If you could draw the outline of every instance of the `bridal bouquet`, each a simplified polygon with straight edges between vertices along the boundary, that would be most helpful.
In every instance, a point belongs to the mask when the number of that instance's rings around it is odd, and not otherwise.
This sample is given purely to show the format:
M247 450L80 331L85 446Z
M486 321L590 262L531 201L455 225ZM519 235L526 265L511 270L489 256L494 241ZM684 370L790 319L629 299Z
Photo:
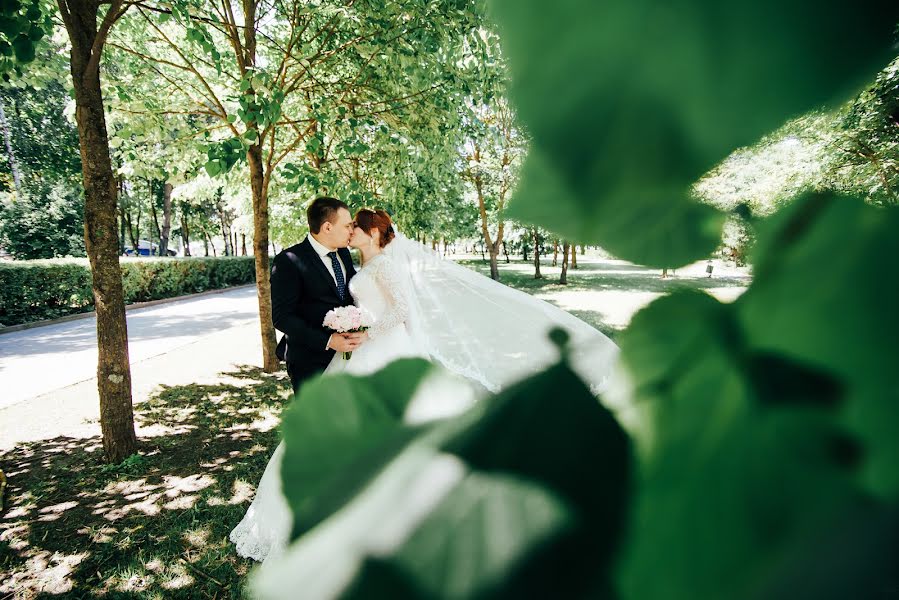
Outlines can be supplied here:
M353 305L332 308L326 315L323 322L323 326L330 329L336 333L352 333L364 331L370 327L370 323L366 313L358 307ZM343 352L343 358L349 360L353 352Z

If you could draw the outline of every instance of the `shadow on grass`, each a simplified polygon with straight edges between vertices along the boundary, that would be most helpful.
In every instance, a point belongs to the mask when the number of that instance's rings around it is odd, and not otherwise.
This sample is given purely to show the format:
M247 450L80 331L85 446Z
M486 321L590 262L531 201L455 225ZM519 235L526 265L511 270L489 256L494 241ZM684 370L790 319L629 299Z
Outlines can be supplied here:
M103 463L101 440L62 437L21 446L3 456L1 464L9 480L7 510L0 520L0 598L242 598L243 579L254 563L238 557L226 537L243 516L278 438L279 414L289 398L289 384L283 375L272 375L247 367L224 375L222 384L167 387L134 409L141 436L140 453L113 467Z

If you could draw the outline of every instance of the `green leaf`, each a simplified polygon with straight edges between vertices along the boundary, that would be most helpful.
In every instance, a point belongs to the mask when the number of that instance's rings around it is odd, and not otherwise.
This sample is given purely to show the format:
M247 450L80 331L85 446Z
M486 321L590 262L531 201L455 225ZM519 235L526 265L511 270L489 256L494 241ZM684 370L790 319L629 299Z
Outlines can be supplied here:
M574 190L569 189L562 175L537 147L530 152L523 168L522 179L507 212L511 218L538 225L553 224L552 229L565 238L582 242L600 244L611 253L648 266L675 268L711 254L719 243L725 215L710 206L696 202L681 193L665 197L653 193L651 182L647 181L640 193L631 197L629 203L622 205L610 201L584 204Z
M618 573L619 587L625 599L744 598L767 586L777 563L789 556L787 551L812 541L816 534L858 507L862 496L855 483L853 443L839 423L834 406L844 399L840 385L824 371L815 371L753 346L740 326L737 309L696 292L681 292L658 300L639 313L621 339L622 354L634 387L632 402L640 413L634 433L640 444L641 476L627 550Z
M358 490L360 473L368 473L365 467L351 477L348 470L352 464L368 453L377 465L384 459L376 450L385 443L392 442L401 446L415 434L416 428L403 428L403 414L418 385L436 372L434 366L422 360L402 360L394 363L376 374L366 377L339 376L315 379L305 384L296 400L287 411L284 418L285 460L282 465L282 479L285 483L284 493L293 512L295 535L307 531L336 510ZM330 486L334 486L326 496L323 492Z
M34 60L35 56L35 42L30 39L27 34L21 34L16 37L12 44L16 60L21 63L28 63Z
M783 355L835 374L849 388L846 421L865 443L864 479L870 491L891 497L899 492L899 472L894 468L899 455L899 437L890 431L899 424L899 404L894 383L895 367L892 353L887 351L899 336L899 313L881 308L899 304L899 265L894 258L899 252L899 211L866 206L858 200L827 195L809 195L792 204L761 225L755 253L757 281L737 303L740 318L753 345L766 351Z
M210 177L214 177L221 173L222 169L221 162L217 160L211 160L205 163L204 167L207 173Z
M540 172L531 179L559 181L558 195L572 205L554 216L551 210L532 205L547 201L547 194L533 194L522 184L514 213L520 217L540 212L547 217L540 224L579 240L609 244L620 257L649 264L672 266L705 256L721 219L707 210L694 208L688 199L691 184L735 148L752 142L793 115L844 95L889 60L892 29L899 18L897 5L880 3L860 11L849 1L822 6L810 0L766 1L725 5L707 0L686 0L674 6L621 0L586 4L578 0L553 2L493 0L506 54L510 57L512 93L521 117L542 157L525 168ZM648 223L648 215L665 210L667 225L638 235L606 225L609 219L621 224ZM576 214L583 225L575 225L569 214Z

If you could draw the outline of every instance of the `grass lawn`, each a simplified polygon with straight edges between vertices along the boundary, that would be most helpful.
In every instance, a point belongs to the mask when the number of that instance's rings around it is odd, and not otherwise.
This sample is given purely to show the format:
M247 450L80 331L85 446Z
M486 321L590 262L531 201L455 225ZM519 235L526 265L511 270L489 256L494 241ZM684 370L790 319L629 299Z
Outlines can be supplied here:
M638 266L619 260L600 258L589 254L585 256L578 255L578 269L569 268L567 285L558 284L561 268L551 266L551 260L543 260L541 265L542 279L534 279L534 263L512 258L508 264L501 256L499 265L501 282L550 302L568 311L614 339L617 334L624 329L634 313L655 298L680 288L701 289L723 300L733 300L749 283L750 279L746 269L729 268L717 261L713 278L706 277L704 262L672 272L663 280L660 270ZM489 263L478 258L463 258L457 262L489 276Z
M19 447L3 456L2 466L9 480L6 513L0 519L0 598L241 598L244 579L254 562L237 557L226 536L242 517L278 439L277 424L290 390L284 375L269 375L253 368L223 375L221 384L166 387L148 401L135 406L135 419L155 433L140 440L140 454L116 466L103 465L101 439L57 438Z

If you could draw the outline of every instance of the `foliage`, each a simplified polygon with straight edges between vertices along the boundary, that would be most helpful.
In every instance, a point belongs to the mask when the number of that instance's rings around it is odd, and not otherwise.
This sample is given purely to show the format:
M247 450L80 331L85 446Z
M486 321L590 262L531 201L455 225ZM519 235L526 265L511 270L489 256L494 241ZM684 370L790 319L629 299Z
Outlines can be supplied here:
M30 181L18 195L10 194L0 207L0 245L14 257L21 260L50 258L66 256L84 256L83 193L79 186L71 184L65 180L39 179Z
M90 269L86 260L69 260L65 261L39 261L0 263L0 323L6 326L60 317L90 310L93 304ZM126 304L179 296L202 291L252 283L256 274L252 257L228 257L224 258L140 259L121 261L121 267Z
M878 205L899 205L899 57L890 63L878 76L874 82L860 94L837 115L832 144L832 157L829 165L828 184L836 190L861 196Z
M19 81L17 86L8 85L2 90L4 108L9 126L12 146L16 161L24 173L26 181L37 179L42 180L63 181L72 186L80 186L81 165L76 126L66 117L67 105L70 101L67 87L62 83L53 79L39 83L39 88ZM7 160L0 167L5 172L10 168Z
M6 79L11 72L21 73L21 65L29 63L35 59L38 42L43 39L51 27L48 4L39 0L31 0L26 3L19 0L8 0L0 4L0 71Z
M576 0L557 1L549 11L542 3L495 1L506 53L511 63L513 98L534 142L511 211L519 218L548 227L577 242L597 243L618 257L652 266L678 266L706 256L718 245L723 218L720 213L692 200L689 186L736 147L751 143L789 117L846 93L888 58L888 39L896 22L885 5L863 11L831 5L817 8L802 0L787 3L761 2L735 7L694 0L676 8L621 1L586 5ZM633 235L646 225L646 214L656 215L647 235ZM759 31L774 43L758 44ZM836 42L839 38L856 40L849 46ZM584 73L583 64L595 66Z

